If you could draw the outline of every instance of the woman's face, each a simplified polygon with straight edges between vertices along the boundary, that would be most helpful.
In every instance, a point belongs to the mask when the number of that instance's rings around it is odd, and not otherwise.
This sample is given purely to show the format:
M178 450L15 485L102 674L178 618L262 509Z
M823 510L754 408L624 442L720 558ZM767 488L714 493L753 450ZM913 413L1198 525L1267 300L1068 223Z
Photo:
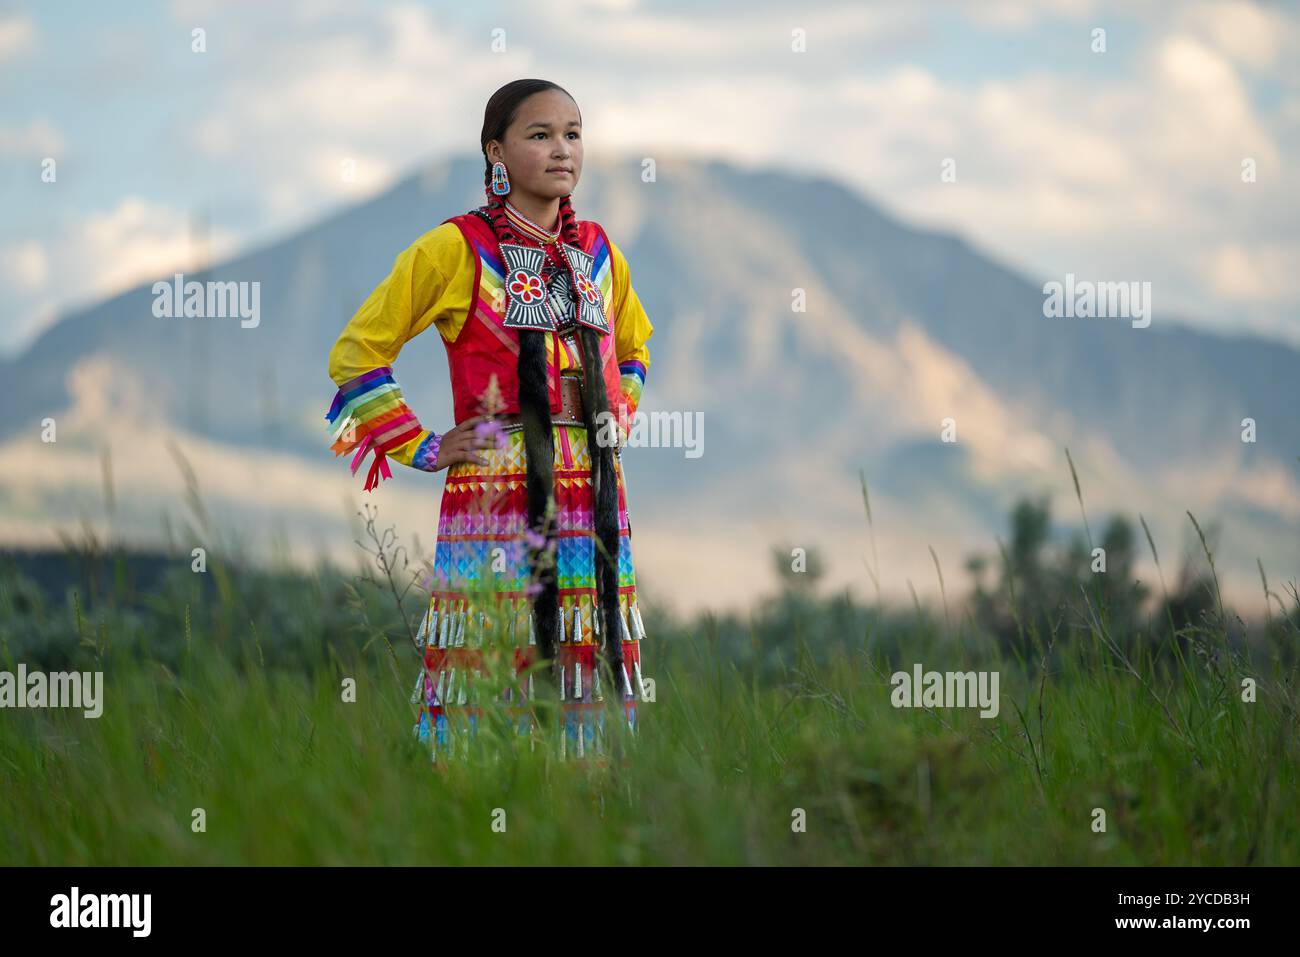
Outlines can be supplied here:
M543 200L560 198L573 192L581 175L583 159L580 116L575 102L564 93L552 89L531 95L521 103L514 120L506 132L504 141L489 142L489 157L493 162L502 161L506 166L513 196L521 192Z

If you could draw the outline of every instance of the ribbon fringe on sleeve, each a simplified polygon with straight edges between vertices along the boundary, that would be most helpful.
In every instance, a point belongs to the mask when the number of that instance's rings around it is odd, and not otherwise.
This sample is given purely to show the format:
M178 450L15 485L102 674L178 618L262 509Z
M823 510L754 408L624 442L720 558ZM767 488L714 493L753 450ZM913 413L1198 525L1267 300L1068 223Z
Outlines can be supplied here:
M326 416L334 439L332 448L336 456L355 451L350 470L354 475L368 451L374 453L365 484L365 490L370 491L378 485L381 477L392 478L386 454L418 436L424 430L416 416L404 401L401 389L393 377L391 366L384 366L365 373L341 385Z
M634 415L639 404L646 375L646 367L641 361L630 359L619 364L620 378L620 390L625 400L628 417Z

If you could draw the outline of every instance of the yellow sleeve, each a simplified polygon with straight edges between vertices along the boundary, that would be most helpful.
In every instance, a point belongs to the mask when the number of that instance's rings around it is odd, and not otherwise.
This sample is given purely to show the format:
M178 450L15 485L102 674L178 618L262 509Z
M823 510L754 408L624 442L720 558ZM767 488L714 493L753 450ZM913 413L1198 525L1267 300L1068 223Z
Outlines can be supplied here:
M424 428L406 402L390 368L404 345L439 318L453 313L464 283L449 283L448 278L463 278L463 270L449 272L469 250L455 223L446 223L427 233L397 256L389 275L376 286L347 324L329 353L328 373L339 389L327 418L336 441L333 446L336 456L360 449L352 471L372 448L376 453L365 487L371 490L388 471L384 459L389 456L400 463L432 471L428 454L417 460L417 452L433 450L425 442L437 434Z
M647 343L653 333L653 327L631 283L629 266L620 249L610 240L611 263L613 275L615 300L613 306L615 344L620 373L620 387L628 406L628 415L634 414L640 401L642 391L650 363L650 355Z
M478 291L473 285L476 272L475 253L454 223L447 223L429 233L426 249L436 269L445 279L445 285L432 321L446 341L454 342L468 317Z

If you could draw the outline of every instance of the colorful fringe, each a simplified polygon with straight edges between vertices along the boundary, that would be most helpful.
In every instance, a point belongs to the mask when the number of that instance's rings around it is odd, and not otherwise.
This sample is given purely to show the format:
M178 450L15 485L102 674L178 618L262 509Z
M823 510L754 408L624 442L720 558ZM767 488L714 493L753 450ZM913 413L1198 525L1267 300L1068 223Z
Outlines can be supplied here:
M386 454L419 436L424 430L412 410L406 405L400 388L393 377L391 366L384 366L365 373L341 385L326 416L335 439L332 448L337 456L356 450L350 469L354 475L366 453L373 451L374 455L364 488L369 491L376 487L382 474L383 478L392 478Z
M537 659L535 628L527 590L530 583L527 546L522 536L527 524L526 475L522 430L505 433L505 448L478 450L490 464L461 463L451 467L443 494L430 600L420 635L426 656L412 698L418 704L423 684L424 707L413 732L431 748L435 762L440 753L455 752L457 729L475 735L483 710L475 699L474 682L485 673L484 651L502 660L511 655L516 678ZM578 759L604 755L605 697L597 667L602 638L597 617L590 470L585 428L555 425L556 571L560 605L556 652L561 714L560 757ZM619 481L619 627L625 665L623 714L631 730L636 731L636 698L646 695L639 648L645 633L637 601L621 463L615 460ZM531 716L532 682L521 680L500 699L518 733L531 735L535 729ZM505 613L506 635L492 635L494 609Z
M620 376L620 389L627 403L629 416L634 415L639 404L646 375L646 366L638 360L630 359L619 364Z

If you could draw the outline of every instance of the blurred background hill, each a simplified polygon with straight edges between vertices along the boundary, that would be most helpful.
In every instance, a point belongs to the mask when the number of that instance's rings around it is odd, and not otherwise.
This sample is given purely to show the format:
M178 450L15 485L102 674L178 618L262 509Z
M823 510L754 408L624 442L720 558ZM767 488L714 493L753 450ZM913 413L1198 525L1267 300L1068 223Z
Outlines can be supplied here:
M703 455L665 447L631 448L626 463L640 575L682 608L735 604L772 579L765 548L778 539L825 555L828 583L867 585L861 564L867 540L858 471L865 470L873 492L883 590L905 600L908 580L924 594L937 587L929 546L955 575L967 551L990 542L1018 498L1048 493L1066 527L1077 520L1064 449L1071 449L1090 509L1145 517L1157 541L1172 549L1191 545L1187 509L1219 530L1218 552L1229 589L1255 588L1257 559L1284 579L1300 569L1300 422L1295 414L1300 352L1284 342L1203 331L1161 314L1144 330L1117 319L1046 319L1041 284L988 256L960 236L910 227L831 179L683 159L660 162L656 182L644 183L635 160L593 162L584 173L582 215L602 222L630 260L635 287L655 324L643 411L700 416ZM334 391L324 369L328 351L343 325L402 249L447 217L478 203L478 159L432 163L381 194L272 244L185 274L186 280L259 281L261 321L247 329L235 318L155 318L150 282L64 317L2 367L9 388L0 429L0 535L7 544L44 544L83 523L141 546L162 540L165 511L184 506L185 473L173 448L189 460L212 516L263 553L277 542L299 561L352 560L346 521L366 493L328 449L323 416ZM435 330L408 342L395 367L416 411L434 429L452 425L445 351ZM442 477L400 468L374 498L403 533L432 541ZM40 442L40 423L49 416L58 424L56 443ZM1257 421L1257 442L1241 442L1241 420ZM956 423L956 442L940 440L946 418ZM791 309L795 289L806 294L806 312Z

